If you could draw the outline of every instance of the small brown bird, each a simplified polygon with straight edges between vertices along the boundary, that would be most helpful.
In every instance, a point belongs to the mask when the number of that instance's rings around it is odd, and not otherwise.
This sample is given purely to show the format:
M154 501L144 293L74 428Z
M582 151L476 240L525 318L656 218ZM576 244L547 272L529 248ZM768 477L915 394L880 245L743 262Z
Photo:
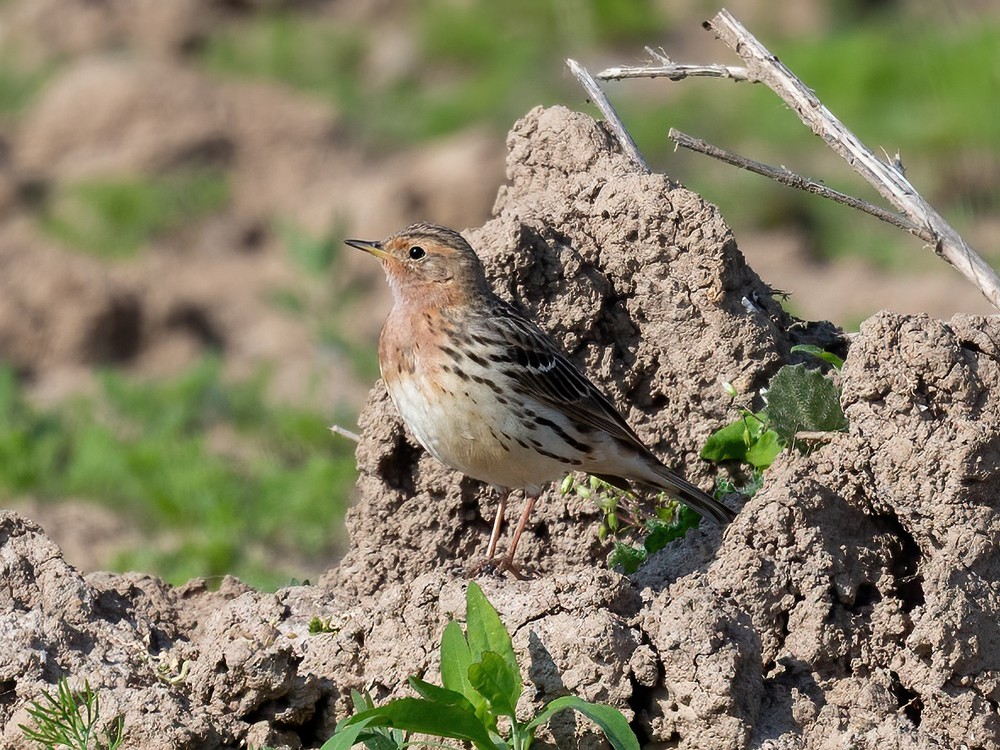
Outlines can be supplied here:
M526 504L506 557L499 564L517 575L513 556L539 493L546 484L573 471L587 472L626 490L630 483L673 494L693 509L725 525L735 513L668 469L643 443L606 396L583 375L541 329L492 292L480 260L466 240L455 231L429 223L415 223L382 241L346 240L347 244L380 258L395 302L381 332L378 351L381 373L393 403L419 443L442 463L475 479L495 485L502 494L487 553L489 565L494 559L507 499L513 488L525 489Z

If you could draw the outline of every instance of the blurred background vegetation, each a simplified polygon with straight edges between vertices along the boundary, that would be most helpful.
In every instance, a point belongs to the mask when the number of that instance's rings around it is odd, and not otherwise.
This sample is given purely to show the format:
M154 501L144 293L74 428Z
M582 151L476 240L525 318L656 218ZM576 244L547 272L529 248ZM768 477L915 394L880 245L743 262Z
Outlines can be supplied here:
M645 46L663 47L678 62L738 62L699 25L719 8L701 0L431 0L424 2L317 0L4 0L0 5L0 488L6 503L39 520L79 567L151 571L174 582L233 573L262 588L315 577L335 561L347 539L341 527L354 479L353 443L326 430L335 421L351 428L377 371L373 343L388 304L378 268L341 251L344 235L380 237L408 222L425 218L464 227L483 223L503 177L504 136L515 120L537 104L590 108L562 61L573 56L592 70L643 61ZM720 206L754 268L771 284L792 293L790 310L852 327L881 306L937 314L990 311L974 290L909 237L857 214L670 147L669 126L872 200L876 198L764 88L709 80L610 82L605 87L650 163ZM912 182L996 265L1000 232L1000 3L900 0L803 0L778 13L764 0L736 0L726 5L869 145L902 155Z

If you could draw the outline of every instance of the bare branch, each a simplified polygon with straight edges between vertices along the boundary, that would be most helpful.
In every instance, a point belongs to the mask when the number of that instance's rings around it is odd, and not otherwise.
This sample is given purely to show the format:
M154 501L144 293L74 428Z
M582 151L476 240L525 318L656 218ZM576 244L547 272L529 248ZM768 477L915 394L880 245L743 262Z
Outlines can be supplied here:
M356 433L338 425L333 425L328 428L332 433L346 438L356 443L360 443L361 437Z
M650 172L649 167L639 151L637 146L625 128L610 102L592 75L581 65L573 59L567 59L567 64L571 71L585 89L591 101L597 106L623 151L635 164L641 171Z
M831 442L835 436L842 433L834 431L799 431L795 433L794 438L797 441L812 442L820 442L824 443Z
M931 231L869 202L837 191L783 168L777 168L747 158L695 138L671 128L668 137L681 147L707 155L737 167L769 178L785 185L815 194L869 214L885 222L911 233L929 243L933 243L937 240Z
M750 81L760 81L770 88L798 114L803 123L809 127L895 207L915 224L931 232L934 251L967 277L996 308L1000 309L1000 277L961 237L948 223L916 190L905 177L897 163L884 163L843 125L797 77L772 54L727 11L723 10L705 25L746 62Z
M675 63L662 51L646 47L646 51L655 62L639 66L623 66L608 68L595 75L598 80L619 80L631 78L652 78L665 77L674 81L696 76L722 78L727 78L737 81L748 81L747 69L743 67L729 66L718 64L704 65Z

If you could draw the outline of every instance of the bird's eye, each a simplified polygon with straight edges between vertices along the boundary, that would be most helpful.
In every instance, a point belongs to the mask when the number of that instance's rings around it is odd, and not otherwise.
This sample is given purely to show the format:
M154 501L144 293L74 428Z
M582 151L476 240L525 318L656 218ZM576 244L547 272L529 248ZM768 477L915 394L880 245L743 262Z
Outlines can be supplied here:
M409 250L409 255L410 259L415 260L419 260L426 256L426 251L422 247L418 246L412 246Z

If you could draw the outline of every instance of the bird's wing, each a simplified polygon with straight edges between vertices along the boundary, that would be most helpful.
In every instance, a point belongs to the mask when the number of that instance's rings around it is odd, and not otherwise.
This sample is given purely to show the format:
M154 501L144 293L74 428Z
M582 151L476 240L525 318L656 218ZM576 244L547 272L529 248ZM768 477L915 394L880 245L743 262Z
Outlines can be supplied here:
M607 433L644 451L645 446L607 397L572 364L553 341L535 324L518 313L513 307L498 299L492 315L477 322L470 332L486 339L504 353L496 364L523 394L554 407L579 423Z

